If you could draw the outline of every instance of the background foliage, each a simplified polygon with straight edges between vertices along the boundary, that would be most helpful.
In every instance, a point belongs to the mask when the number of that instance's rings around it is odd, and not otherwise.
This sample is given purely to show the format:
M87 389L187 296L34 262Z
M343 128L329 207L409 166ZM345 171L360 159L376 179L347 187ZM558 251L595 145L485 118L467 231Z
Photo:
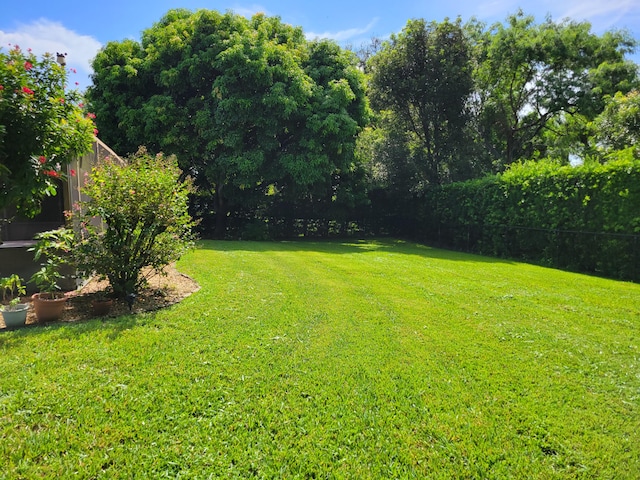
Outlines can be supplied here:
M88 91L107 141L122 151L131 151L141 144L176 155L183 169L194 177L199 190L191 199L192 213L202 219L203 234L258 239L339 233L382 233L436 239L450 245L551 263L563 258L565 266L627 277L629 272L614 265L604 266L606 258L629 259L628 238L559 239L547 232L578 231L612 235L634 235L639 213L630 198L635 198L633 148L636 142L638 67L625 56L636 48L636 41L622 30L595 35L587 22L545 20L539 24L521 11L490 27L478 22L410 20L402 31L386 41L375 39L358 51L359 58L328 41L308 42L300 29L283 24L279 18L257 15L251 19L210 11L172 10L143 34L141 42L129 40L109 43L94 61L94 86ZM485 228L483 232L467 230L463 243L459 232L442 233L462 225ZM489 226L511 230L488 233ZM576 258L564 254L574 248Z
M634 50L636 41L623 31L612 31L600 36L593 34L589 23L566 20L558 23L549 18L536 25L534 18L520 13L509 17L504 24L497 24L476 35L477 67L474 76L476 80L476 105L479 121L479 135L496 172L518 160L545 157L549 148L566 137L570 137L574 152L579 148L584 132L583 122L571 121L572 116L592 121L604 108L606 96L621 91L625 93L638 84L637 65L625 59L625 54ZM559 159L566 163L570 159L566 156Z
M381 111L383 120L380 124L388 140L376 149L377 155L393 154L393 138L404 146L400 165L394 161L395 171L403 170L414 177L413 182L422 187L431 184L438 184L469 175L470 165L463 165L465 147L468 143L466 128L470 112L465 106L473 88L471 53L470 44L460 21L453 23L448 21L427 23L423 20L410 20L400 34L392 36L389 42L385 42L380 51L369 59L368 68L370 72L370 96L374 107Z

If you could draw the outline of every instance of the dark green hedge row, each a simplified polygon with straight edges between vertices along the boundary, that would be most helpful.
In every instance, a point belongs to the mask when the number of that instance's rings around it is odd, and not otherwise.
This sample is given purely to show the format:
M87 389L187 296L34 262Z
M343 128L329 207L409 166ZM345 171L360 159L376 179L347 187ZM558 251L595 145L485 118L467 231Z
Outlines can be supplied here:
M522 259L552 266L625 279L639 280L640 274L640 160L634 159L631 152L621 152L617 158L603 164L593 162L580 166L564 166L548 161L528 162L513 166L503 174L471 181L446 185L429 191L420 214L422 228L420 234L425 239L446 246L490 255Z

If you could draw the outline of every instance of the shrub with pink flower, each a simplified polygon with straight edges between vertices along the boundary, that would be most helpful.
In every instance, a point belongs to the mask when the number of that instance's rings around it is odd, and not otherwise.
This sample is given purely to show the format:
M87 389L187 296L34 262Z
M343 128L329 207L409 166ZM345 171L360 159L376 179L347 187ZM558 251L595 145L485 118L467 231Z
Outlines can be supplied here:
M34 215L39 211L41 198L55 192L66 166L72 158L90 150L95 128L92 117L84 114L78 90L66 90L67 70L56 62L53 55L45 54L40 60L29 50L25 52L15 45L8 52L0 48L0 209L7 206L15 206L21 214Z
M88 276L95 274L104 279L108 279L115 295L123 298L128 294L135 293L145 282L151 272L160 273L166 265L178 259L192 244L193 237L190 229L195 225L188 212L188 197L193 185L190 178L180 181L182 173L174 156L153 156L142 147L135 155L129 158L126 165L106 160L92 170L87 182L81 190L87 200L82 203L76 222L84 228L75 231L76 239L73 255L79 272ZM91 221L99 216L102 220L100 227Z

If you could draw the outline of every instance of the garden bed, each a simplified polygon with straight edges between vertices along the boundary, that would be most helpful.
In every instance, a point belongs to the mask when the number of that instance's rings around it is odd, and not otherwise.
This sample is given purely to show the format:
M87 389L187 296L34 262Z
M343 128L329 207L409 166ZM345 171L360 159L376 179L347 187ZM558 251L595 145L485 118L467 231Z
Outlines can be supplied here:
M112 317L133 313L138 313L157 310L175 304L199 289L199 285L191 278L177 271L174 264L165 268L164 275L157 274L149 278L149 285L139 292L131 309L123 299L115 299L110 312L107 316ZM93 278L83 288L67 293L68 299L60 322L72 322L90 319L95 317L92 310L91 301L102 295L109 285L108 281L103 281ZM33 309L30 307L27 318L27 325L34 325L38 323ZM31 302L29 297L25 302Z

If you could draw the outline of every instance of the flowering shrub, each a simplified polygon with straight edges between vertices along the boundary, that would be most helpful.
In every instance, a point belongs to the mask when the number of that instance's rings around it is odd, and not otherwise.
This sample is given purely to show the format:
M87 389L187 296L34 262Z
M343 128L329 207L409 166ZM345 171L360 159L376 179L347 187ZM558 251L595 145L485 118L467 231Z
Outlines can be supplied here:
M80 215L75 214L78 237L74 254L80 273L88 276L94 273L108 279L115 294L120 297L136 292L146 281L148 274L161 271L163 267L178 259L192 244L191 228L194 224L188 213L188 194L192 184L189 180L180 181L181 172L174 157L151 156L142 148L124 166L108 161L93 169L81 191L91 199L79 205ZM151 267L148 272L143 272L144 267Z
M54 194L67 164L73 156L85 153L90 149L95 131L92 117L83 113L80 95L76 90L66 90L67 74L64 68L55 61L52 55L46 54L39 60L30 51L24 52L17 45L7 52L0 49L0 208L14 204L20 212L30 216L38 213L41 199L46 195Z

